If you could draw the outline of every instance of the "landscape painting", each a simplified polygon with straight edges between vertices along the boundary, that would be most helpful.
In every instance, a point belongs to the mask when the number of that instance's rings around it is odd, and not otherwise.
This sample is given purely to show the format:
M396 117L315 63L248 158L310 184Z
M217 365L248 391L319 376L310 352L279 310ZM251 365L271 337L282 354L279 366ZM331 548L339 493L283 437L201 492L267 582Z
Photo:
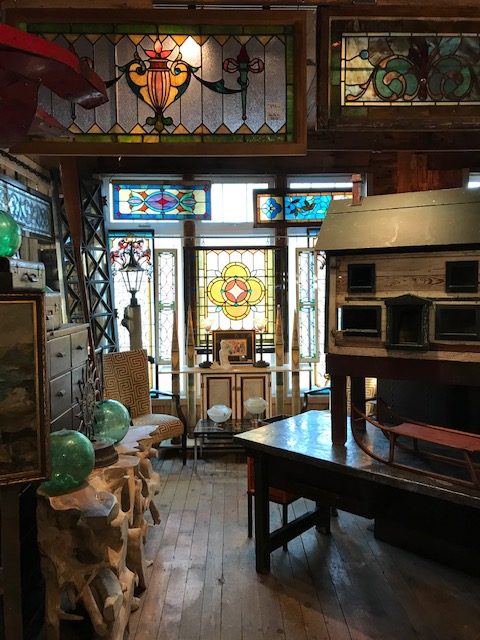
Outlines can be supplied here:
M44 479L47 475L47 413L45 395L45 313L42 293L15 294L0 294L0 484Z

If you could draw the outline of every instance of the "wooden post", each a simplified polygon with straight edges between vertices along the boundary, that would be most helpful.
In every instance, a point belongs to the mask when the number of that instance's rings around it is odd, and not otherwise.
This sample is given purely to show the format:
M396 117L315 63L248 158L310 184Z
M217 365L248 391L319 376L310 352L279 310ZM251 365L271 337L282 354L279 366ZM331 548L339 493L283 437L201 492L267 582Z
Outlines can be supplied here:
M177 316L176 309L173 314L172 340L171 349L171 358L172 380L172 393L175 394L180 395L180 357L178 337Z
M300 383L299 360L299 351L298 328L298 314L296 309L294 313L291 344L291 356L292 378L292 415L297 415L300 411Z
M194 427L196 422L196 407L195 384L195 373L187 373L187 418L189 427ZM195 347L193 325L193 320L191 307L188 308L187 323L187 337L186 344L187 366L190 368L194 368L195 364Z
M276 310L275 343L276 367L284 366L285 362L285 358L283 332L283 326L282 322L281 309L280 305L277 305ZM277 371L275 379L276 381L276 414L281 415L285 413L285 373L282 371Z

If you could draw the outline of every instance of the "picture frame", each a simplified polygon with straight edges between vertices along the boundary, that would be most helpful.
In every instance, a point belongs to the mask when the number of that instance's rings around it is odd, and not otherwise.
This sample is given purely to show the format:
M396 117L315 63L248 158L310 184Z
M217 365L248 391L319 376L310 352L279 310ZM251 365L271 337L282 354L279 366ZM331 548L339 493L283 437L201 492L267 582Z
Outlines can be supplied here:
M255 330L217 330L212 332L213 344L213 357L214 361L219 362L219 354L222 341L227 341L230 347L230 351L229 360L231 364L253 364L255 356Z
M46 322L44 296L42 292L0 294L0 485L46 479L48 475L48 411L46 397Z

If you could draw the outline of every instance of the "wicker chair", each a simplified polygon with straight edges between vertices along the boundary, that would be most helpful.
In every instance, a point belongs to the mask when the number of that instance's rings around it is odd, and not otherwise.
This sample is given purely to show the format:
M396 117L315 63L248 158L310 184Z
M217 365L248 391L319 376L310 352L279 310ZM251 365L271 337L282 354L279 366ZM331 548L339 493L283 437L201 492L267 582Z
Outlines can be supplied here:
M146 352L140 349L130 351L107 353L103 355L103 386L104 398L117 400L127 407L129 411L133 428L140 426L152 425L157 442L180 437L184 465L186 460L187 424L180 407L180 400L178 395L151 389L148 374L148 360ZM161 396L169 397L174 401L176 406L177 416L157 413L152 413L152 398Z

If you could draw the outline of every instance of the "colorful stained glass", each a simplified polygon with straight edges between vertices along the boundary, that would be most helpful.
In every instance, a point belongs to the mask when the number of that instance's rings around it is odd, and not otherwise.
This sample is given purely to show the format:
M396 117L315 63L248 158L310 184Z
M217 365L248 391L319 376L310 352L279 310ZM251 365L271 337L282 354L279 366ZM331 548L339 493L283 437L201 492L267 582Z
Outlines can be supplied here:
M351 192L341 191L302 191L270 192L254 190L256 217L256 224L263 226L273 225L277 223L296 224L304 224L321 223L325 217L331 200L351 198Z
M344 33L341 38L340 85L342 106L375 106L480 105L480 86L478 81L480 69L480 33L427 33L423 32Z
M188 219L211 220L211 210L210 185L206 183L164 184L138 184L114 183L112 202L113 219L117 221L126 220L177 220Z
M224 18L222 26L205 24L188 25L124 24L27 24L27 29L65 47L72 47L81 58L86 58L107 84L109 102L89 112L78 106L61 104L50 92L42 92L41 106L52 115L80 141L107 143L135 143L250 142L281 143L304 142L296 132L304 129L296 125L297 96L304 96L303 73L293 73L296 64L304 66L305 61L300 59L295 42L303 26L303 16L289 17L285 14L285 24L259 25L257 16L254 24L228 24L228 15Z
M206 249L196 248L197 290L197 318L209 317L213 319L215 328L228 330L253 329L255 318L266 318L268 326L273 331L275 324L275 256L277 248L252 248ZM264 337L265 345L273 345L273 333L266 333Z
M207 296L210 302L215 305L215 311L221 311L225 316L231 320L241 320L251 313L252 308L262 301L265 296L265 286L259 278L251 274L247 266L238 262L231 262L226 265L222 271L221 276L215 278L210 281L207 286Z
M131 303L131 296L120 273L120 269L128 264L132 246L135 259L141 267L145 270L145 274L141 281L140 289L136 294L137 302L141 306L142 326L142 344L149 354L154 354L154 316L152 302L154 298L153 283L153 266L152 262L153 252L153 236L146 232L139 234L123 231L109 233L109 240L110 260L112 272L114 304L118 311L117 326L117 332L120 350L128 350L130 346L130 336L128 330L121 322L125 308Z

